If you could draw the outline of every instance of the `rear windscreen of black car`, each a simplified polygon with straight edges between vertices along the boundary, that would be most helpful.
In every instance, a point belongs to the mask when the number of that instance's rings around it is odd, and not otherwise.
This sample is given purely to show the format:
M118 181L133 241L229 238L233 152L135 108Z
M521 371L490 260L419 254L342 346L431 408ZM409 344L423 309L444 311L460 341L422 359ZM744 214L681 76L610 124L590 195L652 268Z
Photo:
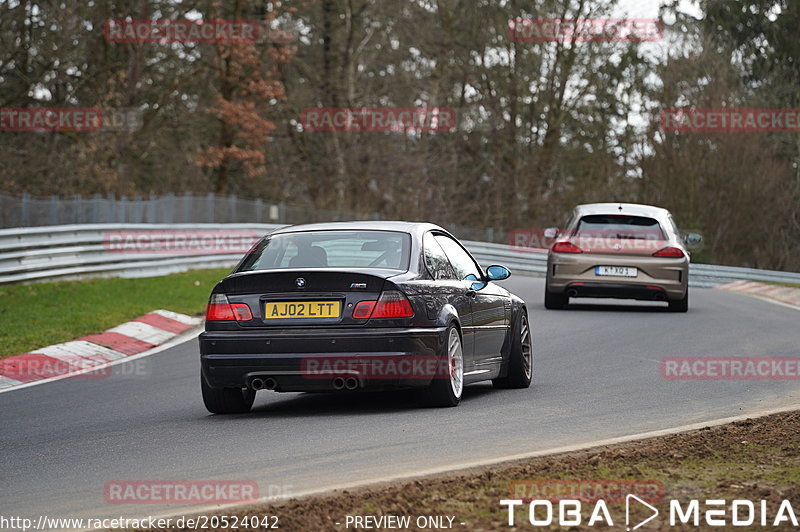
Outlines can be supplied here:
M582 217L573 233L574 236L584 236L629 239L666 240L663 230L655 219L647 217L624 215L588 215Z
M268 237L250 252L237 271L246 271L280 269L339 268L371 268L390 269L408 271L411 242L410 234L388 231L336 231L314 231L278 234Z

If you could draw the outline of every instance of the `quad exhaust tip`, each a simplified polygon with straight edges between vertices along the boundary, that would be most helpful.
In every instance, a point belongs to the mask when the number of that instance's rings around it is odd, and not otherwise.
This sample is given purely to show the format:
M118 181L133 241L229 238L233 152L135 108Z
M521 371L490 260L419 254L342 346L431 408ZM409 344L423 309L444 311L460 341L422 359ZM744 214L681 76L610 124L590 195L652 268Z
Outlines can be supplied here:
M277 380L271 377L267 377L269 378L264 379L263 384L264 388L268 390L275 390L277 387Z
M345 381L342 377L338 377L333 379L332 384L333 384L333 388L338 391L344 389L345 387Z
M348 377L345 381L345 387L346 389L351 391L357 389L359 385L359 383L357 379L353 377Z
M255 378L251 380L251 387L255 390L259 390L264 388L264 381L259 378Z

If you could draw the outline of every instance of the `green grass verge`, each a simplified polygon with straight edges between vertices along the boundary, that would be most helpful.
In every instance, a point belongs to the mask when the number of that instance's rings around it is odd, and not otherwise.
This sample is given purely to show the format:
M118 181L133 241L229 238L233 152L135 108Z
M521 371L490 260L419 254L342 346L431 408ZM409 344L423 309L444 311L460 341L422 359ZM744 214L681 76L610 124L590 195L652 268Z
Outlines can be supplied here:
M766 282L763 284L767 284L781 286L793 288L800 288L800 283L793 283L773 282Z
M199 270L159 277L131 279L115 278L0 286L0 358L27 352L33 349L74 339L88 334L97 333L156 309L164 309L196 316L203 312L210 292L216 283L229 273L230 269Z

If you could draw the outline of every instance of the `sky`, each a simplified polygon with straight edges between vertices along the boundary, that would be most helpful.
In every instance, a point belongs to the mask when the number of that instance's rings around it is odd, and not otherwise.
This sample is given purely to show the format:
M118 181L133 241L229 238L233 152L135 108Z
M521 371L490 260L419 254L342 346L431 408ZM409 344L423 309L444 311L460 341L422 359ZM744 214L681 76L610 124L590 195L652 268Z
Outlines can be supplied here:
M626 12L630 18L657 18L659 9L664 0L619 0L620 12ZM679 3L682 11L692 14L699 14L700 12L694 1L690 0L683 0Z

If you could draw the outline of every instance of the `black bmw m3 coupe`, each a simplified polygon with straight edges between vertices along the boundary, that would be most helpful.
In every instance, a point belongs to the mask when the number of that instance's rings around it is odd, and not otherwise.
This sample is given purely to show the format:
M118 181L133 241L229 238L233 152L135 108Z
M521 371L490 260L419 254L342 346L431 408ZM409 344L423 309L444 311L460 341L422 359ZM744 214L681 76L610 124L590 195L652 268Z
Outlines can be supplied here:
M348 392L371 389L423 388L430 405L455 406L460 402L464 385L489 380L498 388L527 388L532 381L533 361L530 326L524 301L493 282L510 277L509 269L496 265L483 269L455 237L434 224L372 221L311 224L278 229L260 240L245 256L230 275L217 284L209 299L204 332L200 336L202 397L208 410L216 414L249 412L257 390Z

